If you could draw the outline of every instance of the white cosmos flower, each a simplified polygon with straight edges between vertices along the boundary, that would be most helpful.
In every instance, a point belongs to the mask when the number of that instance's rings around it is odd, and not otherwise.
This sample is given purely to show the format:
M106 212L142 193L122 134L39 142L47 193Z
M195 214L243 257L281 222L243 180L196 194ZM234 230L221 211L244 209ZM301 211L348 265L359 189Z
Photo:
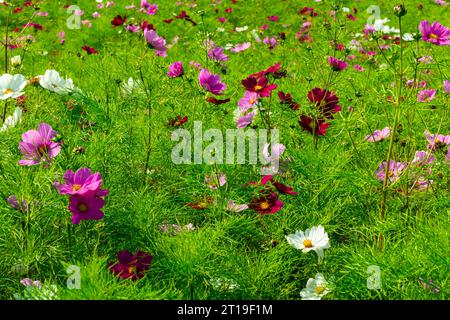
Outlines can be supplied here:
M7 74L3 74L0 78L0 100L5 100L11 98L17 98L23 95L25 93L22 91L27 84L27 80L23 75L19 74L13 75Z
M236 32L242 32L247 30L248 28L248 26L245 26L241 27L237 27L235 28Z
M129 95L137 93L141 93L143 92L142 85L141 81L137 80L135 80L131 77L130 77L127 82L123 82L122 87L122 93L125 95Z
M22 62L21 60L21 56L19 55L17 55L11 58L11 65L15 68L20 66Z
M328 293L330 292L329 288L327 287L328 283L321 273L317 273L315 277L316 278L309 278L307 282L306 287L302 289L300 294L302 298L302 300L319 300Z
M22 115L22 109L17 107L14 112L13 115L10 116L5 119L4 123L0 129L0 132L5 131L9 128L14 126L21 121Z
M306 230L305 232L301 231L297 231L296 233L286 236L288 243L305 253L307 253L312 250L316 252L319 257L319 260L324 257L323 250L330 247L329 242L328 234L324 230L323 226L319 225Z
M60 95L66 95L70 93L74 90L73 80L69 78L64 79L60 77L59 73L55 70L46 70L45 75L38 75L40 85L45 89L56 93Z
M403 38L401 38L405 41L413 41L414 39L413 35L410 33L405 33L404 35L403 33Z

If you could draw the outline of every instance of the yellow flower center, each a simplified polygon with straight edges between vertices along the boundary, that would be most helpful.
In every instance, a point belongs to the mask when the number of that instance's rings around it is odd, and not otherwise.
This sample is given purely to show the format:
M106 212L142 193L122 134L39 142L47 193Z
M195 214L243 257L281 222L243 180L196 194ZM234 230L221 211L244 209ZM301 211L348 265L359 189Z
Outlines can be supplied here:
M128 271L131 275L132 274L136 273L136 267L135 266L132 266L128 267Z
M252 105L255 103L255 99L251 99L250 102L251 106Z
M82 186L78 184L74 184L72 188L74 192L75 191L78 191L81 187Z
M324 108L327 104L326 100L324 99L322 99L319 104L320 109L321 108Z
M389 171L388 174L389 177L394 177L394 172L393 171Z
M320 295L321 294L325 291L325 288L322 286L317 286L315 289L315 293Z
M88 210L88 206L86 204L82 203L78 205L78 209L82 212L86 212Z
M13 90L8 88L7 88L3 90L3 94L5 94L5 95L13 92Z
M262 90L264 88L262 86L258 85L256 85L255 88L256 91Z
M309 248L313 247L312 241L308 239L304 240L303 244L305 248Z
M440 38L435 34L434 35L433 33L429 35L429 37L436 40Z
M260 205L260 208L264 210L269 208L270 206L270 204L269 203L265 201L266 202L262 202Z
M47 147L46 145L42 145L37 148L37 152L40 157L45 156L43 155L47 154Z

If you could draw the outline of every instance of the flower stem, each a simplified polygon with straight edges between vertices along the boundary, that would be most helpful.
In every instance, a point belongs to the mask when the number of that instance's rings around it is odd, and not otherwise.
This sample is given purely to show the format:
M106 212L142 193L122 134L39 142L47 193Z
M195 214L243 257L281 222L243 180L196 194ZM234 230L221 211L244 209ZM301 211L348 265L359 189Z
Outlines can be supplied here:
M8 45L9 29L10 19L12 11L12 5L9 10L6 22L6 27L4 49L4 74L8 73ZM4 107L2 117L2 124L4 123L6 119L6 115L8 104L8 99L6 99L4 103Z

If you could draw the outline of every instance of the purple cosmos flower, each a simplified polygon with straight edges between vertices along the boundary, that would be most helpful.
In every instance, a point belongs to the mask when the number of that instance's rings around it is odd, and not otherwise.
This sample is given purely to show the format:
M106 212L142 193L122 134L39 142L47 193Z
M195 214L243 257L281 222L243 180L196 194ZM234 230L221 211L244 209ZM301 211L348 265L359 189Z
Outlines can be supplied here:
M249 91L246 91L243 98L241 98L238 102L238 106L240 107L241 111L245 111L255 106L258 102L258 97L259 97L258 93Z
M430 102L435 98L436 90L432 89L428 90L422 90L418 92L417 99L418 102Z
M450 135L446 136L441 134L431 134L427 129L424 133L424 134L429 143L427 147L430 150L434 151L438 149L443 146L446 146L450 144Z
M450 45L450 29L449 29L442 25L438 22L433 22L430 26L430 23L426 20L420 22L419 29L422 35L422 40L433 44L439 46L446 46Z
M101 189L102 183L102 179L100 173L93 174L88 167L78 169L75 173L71 170L67 170L64 175L64 184L57 182L54 183L55 188L63 195L74 195L81 196L85 194L93 191L99 197L108 195L108 190Z
M207 91L210 92L215 95L221 95L226 88L227 88L226 84L222 83L221 80L220 76L215 74L211 74L208 69L202 69L199 74L198 77L200 85Z
M169 77L174 78L179 77L183 75L183 69L182 62L180 61L176 61L178 62L175 62L168 67L169 71L168 70L167 74Z
M334 57L330 56L328 58L328 62L335 72L336 71L341 71L347 68L348 64L345 62Z
M26 287L30 287L32 286L40 289L42 286L41 282L38 280L34 280L34 281L29 278L25 278L20 281L20 283Z
M224 62L228 60L228 56L223 53L223 48L219 47L215 47L208 52L208 56L211 60Z
M445 92L450 93L450 81L446 80L444 80L443 83L443 87Z
M45 123L40 123L37 130L29 130L22 135L22 140L19 144L19 149L25 158L19 161L19 165L28 166L40 164L42 162L48 163L61 152L61 145L57 142L53 142L53 139L57 136L57 132L53 130L51 126Z
M90 191L80 196L71 196L69 203L69 209L72 213L72 217L71 219L73 224L79 224L80 220L99 220L103 218L104 214L100 209L104 206L105 202L103 199L97 196L95 191Z
M166 57L167 55L166 50L167 52L166 41L166 40L158 35L153 29L145 29L144 32L144 36L149 46L150 46L154 49L157 56Z
M419 166L423 166L427 164L431 164L435 160L434 156L429 153L428 153L425 151L416 151L414 159L410 162Z
M388 170L388 178L391 183L397 181L400 177L402 173L402 172L406 167L406 163L404 162L397 162L393 160L390 160L390 162ZM386 161L384 161L379 167L376 173L377 178L381 181L384 181L385 177L385 175Z
M7 200L8 204L13 208L17 210L26 212L28 209L28 205L26 201L24 200L23 199L21 206L16 196L14 195L12 195L7 198Z
M367 135L365 139L369 142L376 142L381 141L389 137L390 133L390 128L388 127L386 127L381 130L375 130L371 135Z
M232 48L231 47L230 51L236 53L244 51L251 47L251 43L249 42L243 42L245 43L237 44Z

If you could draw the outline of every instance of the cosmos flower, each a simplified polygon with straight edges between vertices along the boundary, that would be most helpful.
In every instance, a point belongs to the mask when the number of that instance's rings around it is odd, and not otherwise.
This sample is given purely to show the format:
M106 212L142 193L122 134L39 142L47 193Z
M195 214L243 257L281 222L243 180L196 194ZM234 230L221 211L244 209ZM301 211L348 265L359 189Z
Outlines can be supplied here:
M330 292L329 288L328 287L328 283L321 273L317 273L315 277L316 278L309 278L307 282L306 287L302 289L300 294L302 298L302 300L321 300L324 296Z
M66 95L70 93L74 90L74 87L72 79L64 79L60 77L59 73L55 70L46 70L45 75L39 75L38 77L41 87L50 91L56 93L60 95Z
M236 204L233 200L229 200L227 204L227 210L233 212L241 212L249 208L250 207L246 204Z
M221 105L222 104L228 103L230 100L230 98L222 99L218 99L214 97L208 97L207 96L206 101L217 106Z
M422 40L433 44L439 46L446 46L450 45L450 29L449 29L442 25L438 22L433 22L430 26L430 23L426 20L420 22L419 29L422 35Z
M202 69L199 74L198 77L200 85L207 91L215 95L219 95L223 94L223 91L226 90L226 84L222 83L221 80L220 76L215 74L211 74L208 69Z
M285 93L281 91L278 91L278 95L280 102L280 104L288 105L292 110L297 110L301 107L300 106L298 103L294 102L291 94L289 93Z
M267 45L269 50L275 49L278 44L277 39L274 37L266 37L263 39L263 43Z
M28 211L28 205L26 201L24 200L23 199L20 205L19 202L16 196L14 195L12 195L7 198L7 200L8 204L13 208L16 210L24 212Z
M365 140L369 142L376 142L381 141L385 139L390 136L390 128L388 127L386 127L381 130L376 130L371 134L366 136Z
M339 99L334 92L331 92L326 89L321 89L317 87L308 92L308 98L310 102L315 104L317 109L327 118L333 118L332 114L336 113L341 111L341 106L337 103L339 103Z
M223 53L223 48L219 47L212 48L214 49L209 50L208 55L209 58L214 61L222 61L220 62L228 61L228 57L227 55Z
M418 102L430 102L435 99L436 90L432 89L428 90L422 90L418 92L417 99Z
M255 115L256 115L256 111L254 110L250 112L246 112L242 113L242 111L238 108L237 110L236 108L235 115L236 113L239 115L236 121L236 124L237 128L241 129L245 128L252 122Z
M177 114L176 118L170 119L168 125L172 127L179 127L181 126L188 121L188 117L186 116L182 117L178 115Z
M323 119L313 119L312 117L304 115L300 116L299 124L302 128L302 129L311 133L317 136L324 136L330 124L328 123Z
M429 150L434 151L446 146L450 144L450 135L446 136L442 134L431 134L427 129L424 133L424 134L429 143L427 147Z
M70 196L69 205L69 209L72 213L71 219L73 224L78 224L82 220L99 220L104 217L104 213L100 209L104 206L105 202L101 197L97 196L96 191L89 191L81 195L74 195Z
M18 107L16 107L14 113L6 118L1 128L0 127L0 132L6 131L8 129L13 127L21 121L22 117L22 109Z
M444 90L446 93L450 93L450 81L446 80L443 80L443 86Z
M298 231L293 234L287 235L286 238L289 244L293 246L297 249L301 250L305 253L308 253L310 251L315 251L320 259L324 257L324 253L323 250L330 247L328 234L324 230L323 226L319 225L320 226L315 226L310 229L308 229L304 232L302 231Z
M406 167L407 166L405 162L397 162L391 159L390 162L388 170L388 180L392 183L398 180L400 177L403 171ZM376 171L376 175L379 181L384 181L385 177L386 161L384 161L381 165L380 163L378 170Z
M216 174L213 174L209 176L205 176L205 182L208 186L210 189L215 190L219 187L217 186L221 187L225 185L227 181L226 177L224 174L220 173L218 177L217 176Z
M126 16L116 15L118 16L116 16L112 19L111 24L112 24L114 28L118 26L124 25L124 23L125 23L127 19Z
M27 84L27 80L23 75L19 74L13 75L7 74L3 74L0 78L0 100L5 100L11 98L18 98L24 94L23 90Z
M87 46L88 45L86 45L82 47L82 51L83 49L88 55L97 54L98 52L95 48Z
M154 49L157 56L166 57L167 55L166 50L167 52L166 41L166 40L158 35L153 29L144 29L144 37L146 40L149 46Z
M41 162L48 163L61 152L61 147L59 143L52 140L57 136L57 132L53 130L51 126L45 123L40 123L37 130L29 130L22 135L22 140L19 144L19 149L25 158L19 161L19 165L26 166L30 166L40 164Z
M183 75L183 66L181 61L179 61L172 63L168 68L169 72L168 70L167 75L172 78L174 78L179 77Z
M260 198L255 199L249 204L249 208L255 211L260 214L273 214L277 212L282 209L283 205L282 201L278 199L278 194L275 192L271 192L267 194L263 194Z
M271 163L279 160L281 156L284 152L286 148L283 144L279 143L272 145L271 149L271 153L269 156L269 143L265 143L263 147L262 153L265 161Z
M424 165L433 163L435 159L435 157L429 153L425 151L416 151L415 154L414 158L411 162L411 164L415 164L419 166L424 166Z
M89 168L85 167L79 169L75 172L69 169L65 172L64 177L64 184L57 182L54 183L55 188L63 195L74 195L81 196L87 193L94 191L97 196L105 196L108 194L108 190L101 189L102 183L102 179L101 174L97 172L93 174Z
M247 91L254 92L258 93L261 97L268 97L271 95L271 91L277 88L277 84L269 84L267 77L263 76L259 77L253 76L249 76L249 77L243 80L242 79L242 84L246 89Z
M334 71L341 71L347 68L348 64L345 62L334 57L330 56L328 58L328 62L330 66L331 66Z
M244 51L251 47L251 43L249 42L245 42L243 43L237 44L229 50L232 52L236 53Z
M117 258L118 262L115 263L111 262L109 264L109 268L112 273L117 276L123 279L128 279L137 280L143 277L146 270L148 270L152 262L153 258L150 254L140 251L136 251L134 255L128 250L124 250L117 253Z
M238 106L240 107L241 111L245 111L249 109L254 107L258 102L258 97L259 97L258 93L249 91L246 91L243 98L241 98L238 102Z

